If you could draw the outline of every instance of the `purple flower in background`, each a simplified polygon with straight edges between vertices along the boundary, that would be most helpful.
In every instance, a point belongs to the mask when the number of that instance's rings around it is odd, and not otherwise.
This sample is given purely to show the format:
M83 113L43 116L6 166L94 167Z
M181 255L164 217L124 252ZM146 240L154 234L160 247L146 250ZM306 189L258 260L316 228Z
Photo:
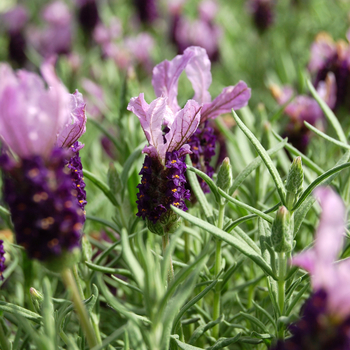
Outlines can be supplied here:
M314 247L293 257L292 264L300 266L310 273L313 292L312 296L308 299L303 307L301 318L298 322L290 326L292 337L284 342L280 341L273 349L278 350L288 349L309 350L320 350L333 349L346 350L350 348L350 301L349 297L350 291L349 259L338 262L336 261L343 244L346 225L346 209L339 195L328 188L320 188L314 191L320 201L322 212L318 228L316 234Z
M100 20L98 8L96 0L76 0L77 5L79 9L78 14L78 18L81 25L85 32L90 33L88 34L92 33L96 26L99 22Z
M186 104L184 108L174 112L167 106L167 97L160 97L148 104L144 99L144 93L131 99L127 109L132 111L139 119L149 144L143 149L143 153L147 154L140 174L142 177L138 195L138 211L137 215L150 221L155 225L159 220L162 222L167 221L169 217L168 211L171 204L185 210L187 210L184 200L190 197L189 191L185 189L186 180L184 174L186 167L184 160L185 155L191 153L190 148L186 143L188 139L197 129L200 119L200 106L195 100L189 100Z
M316 87L321 82L325 81L327 76L330 72L334 74L336 85L336 104L331 108L335 108L345 103L348 99L350 92L350 48L349 44L343 41L334 42L332 38L326 33L319 33L311 47L311 53L308 67L311 73L315 75L314 84Z
M248 0L248 8L253 18L254 22L256 26L260 31L264 31L271 26L274 20L274 9L276 4L276 0Z
M298 95L293 99L294 92L292 88L288 86L283 87L282 89L275 85L270 88L279 105L283 105L290 101L285 108L284 112L289 117L289 121L285 128L283 136L288 138L290 143L295 147L302 152L305 152L310 140L311 134L310 130L305 126L304 121L316 127L323 128L324 118L323 111L314 99L305 95ZM336 98L336 88L334 76L331 72L327 77L326 81L320 82L317 88L319 94L329 106L330 108L334 107Z
M56 54L67 54L71 51L72 41L72 17L68 7L63 1L55 1L45 6L43 10L42 15L43 20L46 22L46 26L42 29L36 28L31 28L28 35L32 45L39 51L42 56L47 58Z
M155 21L158 17L157 0L134 0L134 4L137 10L138 16L141 22L149 24Z
M0 280L4 280L3 273L5 269L5 251L3 243L4 243L3 240L0 240Z
M180 108L177 101L178 87L178 80L182 72L185 70L195 92L193 99L198 102L202 109L200 126L194 135L192 135L188 142L193 152L191 156L192 162L202 171L209 175L213 175L213 169L209 164L212 157L215 153L215 145L216 139L213 128L210 127L208 121L215 118L221 114L230 113L232 108L236 110L246 106L251 95L250 90L244 82L240 81L234 86L230 86L223 89L221 93L212 101L211 96L208 90L212 82L211 69L211 63L205 50L199 47L190 47L185 50L183 55L178 55L171 61L166 60L157 65L153 70L153 74L152 83L157 97L164 96L168 98L167 102L169 107L172 111L176 111ZM199 179L204 191L208 192L209 190L205 182Z
M5 30L9 38L9 45L8 50L9 54L9 58L21 66L25 63L27 58L25 54L26 46L26 40L24 34L24 26L26 25L28 18L28 14L26 9L24 6L18 5L0 16L0 19Z
M179 55L183 53L185 49L191 46L198 46L205 49L211 61L216 61L219 57L219 49L218 44L223 32L220 27L213 22L217 11L217 2L210 0L205 0L200 3L198 10L199 14L199 18L193 21L182 15L182 2L170 3L169 8L172 18L172 22L170 32L170 39L177 47Z
M86 201L81 164L78 151L83 147L77 140L85 130L85 105L78 91L71 96L55 74L52 61L43 63L42 74L50 87L46 89L42 79L35 74L25 71L13 72L10 67L4 64L0 65L0 133L5 145L0 160L0 165L3 171L3 186L4 198L9 206L15 230L17 242L25 247L30 257L45 261L49 261L80 246L81 229L85 220L84 208ZM13 159L7 151L8 147L17 155L18 160Z

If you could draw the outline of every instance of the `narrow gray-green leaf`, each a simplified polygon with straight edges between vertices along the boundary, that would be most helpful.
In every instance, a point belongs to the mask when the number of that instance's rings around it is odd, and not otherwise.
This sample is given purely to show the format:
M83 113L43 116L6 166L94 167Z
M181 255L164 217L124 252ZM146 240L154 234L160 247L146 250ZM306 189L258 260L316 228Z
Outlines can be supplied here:
M173 210L179 215L190 222L208 232L214 236L224 241L230 245L234 247L242 253L247 256L263 269L267 274L276 278L276 277L269 265L265 262L261 255L259 254L247 244L243 241L237 238L207 222L193 216L171 205L172 210Z
M118 203L116 199L114 194L110 190L108 185L99 179L92 173L84 169L83 171L83 175L98 187L106 196L114 206L118 206Z
M131 278L129 277L133 278L133 277L132 273L128 270L119 268L112 268L94 264L90 262L86 261L85 262L85 263L90 269L95 271L100 272L107 274L119 274Z
M307 122L305 120L304 123L308 129L309 129L321 137L330 142L336 145L345 149L350 150L350 145L349 145L346 143L344 143L333 138L324 133Z
M232 186L229 191L229 194L233 194L234 192L249 175L260 165L263 161L261 157L256 157L252 162L241 171L235 179ZM288 139L284 139L284 140L280 139L283 140L275 146L266 152L271 156L275 155L275 154L286 146Z
M233 116L237 124L251 142L262 159L263 160L275 183L276 188L279 194L281 200L284 205L285 203L286 194L283 182L276 168L267 152L254 135L245 125L237 115L233 109L232 112Z
M314 180L307 188L303 193L296 204L295 205L292 210L294 211L300 206L316 187L326 179L329 177L350 166L350 163L346 163L332 168Z
M12 314L19 315L24 317L37 323L41 323L42 317L38 314L14 304L5 302L6 301L0 301L0 310L8 312Z
M235 343L240 339L241 335L241 333L238 333L235 337L223 339L219 339L214 345L206 349L209 350L216 350L224 348L231 344Z
M273 218L261 211L244 203L233 198L225 192L220 188L218 188L218 193L232 203L245 209L259 216L270 223L274 222L273 221Z
M199 338L208 330L212 328L216 325L222 322L224 318L224 315L221 315L219 318L204 325L200 326L192 333L191 337L188 342L190 344L192 344L196 342L198 338Z
M182 342L178 339L178 335L171 335L171 337L176 343L179 348L183 350L204 350L203 348L199 348L192 345L187 344Z
M325 102L319 95L315 89L312 83L308 80L307 83L309 89L311 93L320 106L329 122L333 127L340 141L346 144L347 140L343 130L336 116L335 116L333 112Z

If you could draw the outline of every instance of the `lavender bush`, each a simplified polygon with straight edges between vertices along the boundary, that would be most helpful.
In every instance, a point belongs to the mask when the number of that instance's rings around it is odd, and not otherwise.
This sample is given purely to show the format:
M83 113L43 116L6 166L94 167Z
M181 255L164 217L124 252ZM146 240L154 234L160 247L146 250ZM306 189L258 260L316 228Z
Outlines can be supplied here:
M231 3L219 0L187 1L50 1L6 1L0 4L0 166L1 170L0 223L0 346L1 350L40 349L209 350L220 349L350 350L350 293L348 209L350 205L350 157L348 107L350 60L348 17L350 6L347 1L310 0L306 1L240 0Z

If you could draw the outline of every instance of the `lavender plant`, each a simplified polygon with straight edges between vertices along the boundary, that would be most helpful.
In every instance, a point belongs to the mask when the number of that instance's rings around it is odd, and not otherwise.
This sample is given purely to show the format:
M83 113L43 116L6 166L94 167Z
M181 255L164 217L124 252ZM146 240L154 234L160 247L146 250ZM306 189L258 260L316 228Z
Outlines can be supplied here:
M50 3L37 0L11 10L12 5L0 3L0 59L12 62L0 64L1 207L0 211L0 349L136 349L140 350L269 349L349 349L348 261L350 255L347 214L350 201L348 124L346 103L349 49L345 41L331 41L345 38L349 3L319 0L295 1L178 2L168 5L154 0L145 5L137 2L57 1ZM247 7L255 11L255 25L251 20ZM51 54L58 54L55 67Z

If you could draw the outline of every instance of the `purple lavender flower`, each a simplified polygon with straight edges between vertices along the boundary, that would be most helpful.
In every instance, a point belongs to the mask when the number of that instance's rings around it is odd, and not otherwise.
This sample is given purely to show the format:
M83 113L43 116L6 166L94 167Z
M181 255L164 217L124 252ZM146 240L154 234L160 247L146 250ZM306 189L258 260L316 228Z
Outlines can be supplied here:
M274 9L276 4L276 0L249 0L248 3L249 10L253 17L254 22L256 26L260 31L264 31L271 26L274 20Z
M0 280L4 280L3 273L5 269L5 251L3 243L4 243L3 240L0 240Z
M184 155L191 153L190 148L186 143L188 139L196 130L200 119L200 106L195 100L189 100L183 109L179 110L175 113L167 106L167 97L160 97L155 100L149 105L144 101L144 94L141 93L138 97L132 98L127 108L135 114L139 119L149 144L143 150L147 155L140 173L142 177L138 195L138 211L137 215L145 219L154 224L159 223L167 225L178 219L169 208L172 205L187 210L184 200L189 198L189 191L185 189L184 185L186 182L184 175L186 168L184 161Z
M26 57L25 53L26 47L26 41L25 37L23 33L25 25L28 19L28 14L26 8L20 5L18 5L0 16L0 20L2 21L4 28L8 35L9 39L9 58L21 66L26 62Z
M320 201L322 212L316 235L314 247L293 257L292 264L300 266L311 274L312 287L314 291L312 295L305 303L301 318L298 322L290 326L292 337L284 342L279 342L273 349L279 350L286 349L308 350L331 349L347 350L350 346L350 288L349 259L336 262L339 252L343 244L346 222L345 218L346 210L341 198L333 190L326 188L320 188L314 191Z
M155 21L158 17L157 0L134 0L134 4L137 10L138 16L141 22L149 24Z
M205 0L200 3L198 8L199 16L196 20L192 21L182 15L182 3L170 3L169 8L172 18L172 22L170 30L170 40L177 46L177 50L179 54L183 53L185 49L191 46L199 46L205 49L211 61L217 61L219 57L219 49L218 44L222 34L221 28L216 24L214 22L215 15L217 11L217 5L215 1L209 0Z
M42 73L47 83L52 87L48 91L45 87L44 83L36 74L23 71L15 73L6 65L0 65L0 134L7 148L11 149L18 157L16 161L5 152L0 156L0 166L3 170L3 185L4 199L8 203L15 229L17 242L25 247L30 257L48 262L69 252L80 245L81 230L85 219L84 207L86 203L86 196L82 174L82 168L78 151L83 147L77 140L85 130L85 105L79 92L69 95L66 89L56 77L52 62L46 62L42 67Z
M78 15L79 21L83 29L88 33L92 33L94 29L100 20L99 15L98 8L96 0L76 0L77 6L78 4L79 10Z
M302 152L305 152L310 141L311 133L309 129L305 126L304 121L305 121L312 125L322 129L324 122L324 116L322 110L316 101L311 97L304 95L298 95L286 106L284 112L289 117L289 121L284 131L283 136L288 137L289 141L295 147ZM335 105L336 95L336 89L334 75L330 72L325 82L320 82L317 88L319 94L329 106L331 108ZM283 87L282 89L274 85L271 88L272 93L280 105L283 105L292 99L294 92L292 88L287 86Z
M68 7L64 2L58 0L50 3L43 10L42 17L46 24L45 28L41 29L33 28L29 31L29 39L34 47L38 50L43 57L47 58L56 54L67 54L71 52L72 38L72 17Z
M311 54L308 67L311 73L315 74L314 85L318 86L320 82L324 82L327 76L330 72L334 74L336 85L336 104L331 108L335 108L345 103L350 93L350 61L349 56L350 52L350 48L349 44L343 41L334 42L332 38L326 33L319 33L311 47Z
M190 138L189 143L193 147L191 156L193 163L198 165L200 170L211 176L213 175L213 168L209 165L212 157L215 153L215 145L216 139L213 128L209 127L208 121L215 118L221 114L231 112L231 109L239 109L247 105L250 95L250 90L244 82L240 81L237 85L224 88L221 94L211 101L211 96L208 90L212 81L211 70L211 63L205 50L199 47L190 47L185 50L183 55L178 55L171 61L166 60L157 65L153 70L153 76L152 83L157 97L164 96L168 98L168 106L173 112L179 109L177 98L178 80L182 71L186 71L187 76L191 83L195 93L193 99L201 105L201 123L197 132ZM200 178L199 180L204 191L209 191L206 185Z

